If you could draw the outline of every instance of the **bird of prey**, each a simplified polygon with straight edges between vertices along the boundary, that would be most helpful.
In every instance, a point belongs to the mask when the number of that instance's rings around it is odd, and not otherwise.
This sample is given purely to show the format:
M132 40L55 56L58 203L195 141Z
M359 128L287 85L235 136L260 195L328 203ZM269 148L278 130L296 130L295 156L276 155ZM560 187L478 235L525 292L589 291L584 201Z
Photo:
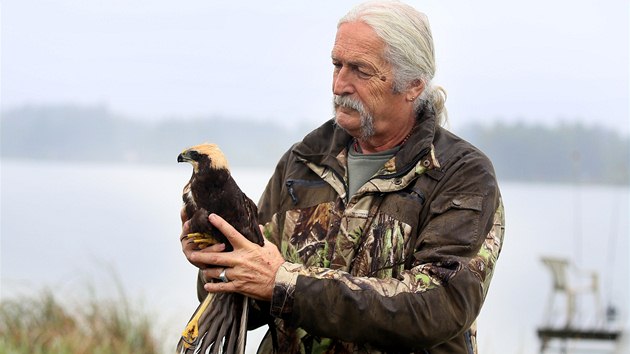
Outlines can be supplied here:
M216 144L205 143L184 150L178 157L178 162L189 162L193 167L192 177L183 190L183 198L186 217L190 222L190 233L184 236L200 249L219 243L225 243L227 252L233 249L224 235L211 225L207 218L211 212L222 217L250 241L260 245L263 245L263 236L258 226L256 205L243 193L230 174L226 158ZM178 352L183 354L206 353L209 348L209 353L244 353L247 325L248 298L240 294L232 293L209 294L196 310L183 332L177 347Z

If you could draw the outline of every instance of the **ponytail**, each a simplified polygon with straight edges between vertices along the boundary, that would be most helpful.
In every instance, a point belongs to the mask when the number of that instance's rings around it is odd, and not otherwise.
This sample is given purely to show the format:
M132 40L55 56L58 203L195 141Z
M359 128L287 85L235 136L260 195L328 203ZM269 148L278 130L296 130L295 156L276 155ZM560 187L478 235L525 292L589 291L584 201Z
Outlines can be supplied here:
M442 86L429 84L420 96L417 97L415 102L414 102L416 110L417 111L426 104L430 106L435 113L436 117L436 125L442 126L446 126L448 122L448 117L447 110L445 104L447 97L447 92Z

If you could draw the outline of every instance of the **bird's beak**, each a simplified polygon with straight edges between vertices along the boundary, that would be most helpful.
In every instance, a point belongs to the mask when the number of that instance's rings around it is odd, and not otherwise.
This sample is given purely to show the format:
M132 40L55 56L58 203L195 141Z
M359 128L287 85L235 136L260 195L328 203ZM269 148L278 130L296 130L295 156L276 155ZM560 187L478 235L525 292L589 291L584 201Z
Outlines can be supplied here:
M178 155L177 161L178 163L190 161L191 160L188 154L188 150L186 150Z

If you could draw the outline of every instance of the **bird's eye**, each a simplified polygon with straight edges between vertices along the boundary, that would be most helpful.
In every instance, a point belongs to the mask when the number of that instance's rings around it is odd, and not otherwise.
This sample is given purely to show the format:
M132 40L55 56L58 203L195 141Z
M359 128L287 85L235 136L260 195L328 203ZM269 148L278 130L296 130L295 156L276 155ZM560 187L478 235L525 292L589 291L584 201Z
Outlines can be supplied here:
M198 152L193 150L194 151L191 151L190 155L193 160L197 160L199 156L199 153Z

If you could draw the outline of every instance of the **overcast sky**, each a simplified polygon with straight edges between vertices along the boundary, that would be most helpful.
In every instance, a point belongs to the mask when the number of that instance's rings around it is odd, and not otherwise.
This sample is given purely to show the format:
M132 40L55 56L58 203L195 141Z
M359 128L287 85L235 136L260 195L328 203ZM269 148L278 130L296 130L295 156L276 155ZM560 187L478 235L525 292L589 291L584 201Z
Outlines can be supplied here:
M300 121L321 122L331 117L331 64L330 57L337 21L356 1L327 0L323 1L289 0L284 1L140 0L3 0L1 4L1 103L4 110L25 104L75 103L85 105L102 105L123 116L144 119L219 115L238 118L271 119L292 123ZM630 9L627 0L535 0L523 1L416 0L407 2L429 15L436 45L438 70L434 83L444 86L449 94L447 106L453 128L472 121L515 120L522 119L532 122L582 121L588 124L600 123L628 134L629 128Z

